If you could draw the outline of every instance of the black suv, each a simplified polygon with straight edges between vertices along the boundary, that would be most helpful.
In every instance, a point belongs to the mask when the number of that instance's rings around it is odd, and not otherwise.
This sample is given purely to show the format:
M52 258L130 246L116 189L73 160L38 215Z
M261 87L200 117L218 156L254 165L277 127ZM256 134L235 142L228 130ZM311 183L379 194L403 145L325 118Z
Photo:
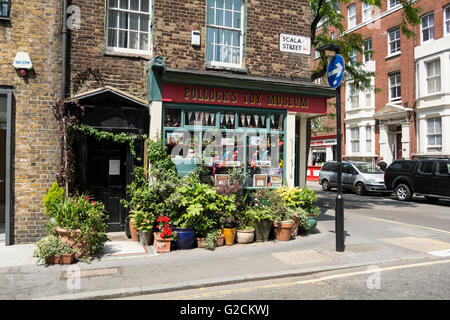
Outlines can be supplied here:
M450 198L450 159L425 159L423 160L397 160L390 164L385 173L384 179L386 188L394 190L397 199L401 201L410 201L413 195L421 195L430 201L435 201L441 198Z

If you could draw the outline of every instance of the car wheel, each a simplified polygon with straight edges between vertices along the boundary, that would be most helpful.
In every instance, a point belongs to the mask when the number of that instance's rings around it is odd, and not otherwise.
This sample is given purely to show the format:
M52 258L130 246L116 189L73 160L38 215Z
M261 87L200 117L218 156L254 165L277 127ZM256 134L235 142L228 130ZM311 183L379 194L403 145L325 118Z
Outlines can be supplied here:
M358 182L360 183L357 183L355 187L355 191L357 195L364 195L366 192L364 184L362 182Z
M410 189L406 184L400 184L396 186L395 192L397 200L402 201L407 201L411 200L412 196Z
M322 190L327 191L328 191L332 188L331 187L328 181L324 179L322 182Z
M438 197L426 196L425 195L426 200L430 202L435 202L439 200L439 199Z

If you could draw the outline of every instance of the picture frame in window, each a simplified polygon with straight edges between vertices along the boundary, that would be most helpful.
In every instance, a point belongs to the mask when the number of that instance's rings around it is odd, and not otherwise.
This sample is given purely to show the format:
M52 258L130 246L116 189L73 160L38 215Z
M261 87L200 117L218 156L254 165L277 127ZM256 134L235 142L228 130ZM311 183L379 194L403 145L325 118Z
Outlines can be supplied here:
M266 174L255 174L253 177L253 186L256 187L266 187L267 185L267 181L268 175Z
M249 141L249 145L254 146L260 146L262 141L262 137L260 136L250 136L249 139L250 137Z
M270 179L269 186L274 187L281 187L283 182L282 175L270 175L269 178Z
M230 138L222 138L222 145L225 146L234 146L234 139L235 141L234 137Z
M184 133L180 132L167 132L166 137L167 138L166 143L169 145L173 145L182 144L184 139Z
M217 186L229 184L229 175L227 174L215 174L215 181L214 186L219 187Z

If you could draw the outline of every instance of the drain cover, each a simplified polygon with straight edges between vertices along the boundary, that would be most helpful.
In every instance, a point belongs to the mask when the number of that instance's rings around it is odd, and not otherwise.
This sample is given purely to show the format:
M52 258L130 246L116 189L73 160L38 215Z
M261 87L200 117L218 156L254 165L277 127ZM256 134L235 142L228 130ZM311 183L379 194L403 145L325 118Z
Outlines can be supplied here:
M96 269L92 269L78 270L59 272L58 276L60 280L65 280L75 278L88 278L106 276L123 275L123 268L121 265L120 267L104 268Z

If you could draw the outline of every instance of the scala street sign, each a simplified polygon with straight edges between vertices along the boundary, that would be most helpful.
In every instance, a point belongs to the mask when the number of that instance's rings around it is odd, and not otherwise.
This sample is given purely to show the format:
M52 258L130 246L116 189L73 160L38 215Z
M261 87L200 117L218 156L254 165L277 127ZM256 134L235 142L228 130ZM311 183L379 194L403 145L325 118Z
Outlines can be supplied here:
M329 85L333 88L337 88L341 83L343 79L345 67L345 64L343 59L341 55L337 54L330 61L328 65L327 72L327 77Z
M285 34L280 34L280 51L293 53L310 55L311 42L310 38L301 36Z

